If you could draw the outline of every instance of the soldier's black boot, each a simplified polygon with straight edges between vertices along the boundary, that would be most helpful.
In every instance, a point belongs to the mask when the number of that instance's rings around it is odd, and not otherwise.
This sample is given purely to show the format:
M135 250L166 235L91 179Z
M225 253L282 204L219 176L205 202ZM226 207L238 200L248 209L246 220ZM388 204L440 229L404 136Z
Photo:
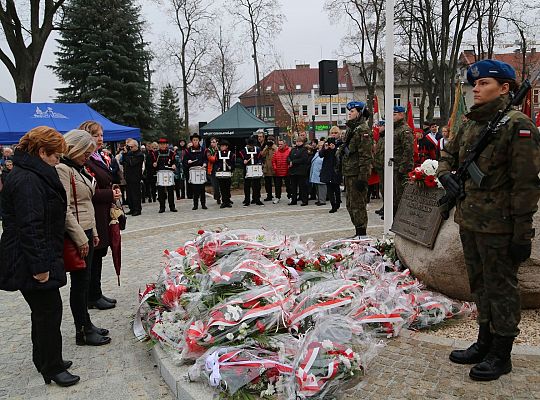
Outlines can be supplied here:
M498 379L502 375L509 373L512 369L511 358L511 351L515 337L506 337L495 335L489 352L482 362L471 368L469 375L471 379L478 381L489 381Z
M367 236L365 235L367 235L365 227L354 227L356 228L356 232L355 237Z
M479 332L477 342L472 345L468 348L464 350L455 350L450 353L449 358L452 362L460 364L476 364L481 362L488 353L494 336L490 333L489 323L485 323L479 324Z

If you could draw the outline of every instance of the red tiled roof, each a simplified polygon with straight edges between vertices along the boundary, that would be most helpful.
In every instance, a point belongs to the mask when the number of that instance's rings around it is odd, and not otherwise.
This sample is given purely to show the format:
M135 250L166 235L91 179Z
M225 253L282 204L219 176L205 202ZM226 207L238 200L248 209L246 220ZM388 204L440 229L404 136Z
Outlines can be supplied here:
M297 93L310 93L312 89L318 90L319 80L319 68L298 67L294 69L274 70L261 80L261 86L262 94L269 93L286 93L290 91ZM348 91L352 91L352 83L347 66L338 69L338 85L345 84L347 88L340 88ZM256 85L253 85L239 97L247 97L256 95ZM300 85L300 89L296 89L296 85Z
M518 80L521 80L523 57L522 53L516 52L510 53L502 53L494 54L493 58L511 65L515 69ZM527 52L526 57L526 65L531 75L536 75L540 69L540 52L533 51L535 52ZM461 61L464 65L468 66L476 62L474 52L466 51L461 53Z

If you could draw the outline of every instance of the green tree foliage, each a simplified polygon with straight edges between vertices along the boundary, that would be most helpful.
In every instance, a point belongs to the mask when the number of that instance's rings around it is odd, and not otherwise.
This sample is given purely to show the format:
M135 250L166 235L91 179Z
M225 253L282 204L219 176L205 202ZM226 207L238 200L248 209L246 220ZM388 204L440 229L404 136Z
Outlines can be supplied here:
M177 143L184 132L183 121L180 115L179 97L178 94L171 84L167 84L163 89L160 96L159 106L156 117L156 127L160 132L161 136L166 136L170 143Z
M59 44L59 50L55 53L58 57L56 65L51 67L59 78L67 86L58 89L58 101L85 103L115 122L147 129L151 127L152 115L149 63L151 56L143 39L143 22L140 17L140 7L135 6L131 0L70 0L66 3L64 18L61 30L61 38L57 40Z

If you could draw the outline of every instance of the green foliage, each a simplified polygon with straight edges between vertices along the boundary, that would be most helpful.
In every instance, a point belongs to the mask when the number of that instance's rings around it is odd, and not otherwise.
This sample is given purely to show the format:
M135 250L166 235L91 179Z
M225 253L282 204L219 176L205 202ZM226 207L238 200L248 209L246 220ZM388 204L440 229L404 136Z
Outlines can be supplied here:
M51 67L65 87L58 88L58 101L85 103L115 122L147 129L152 126L152 113L149 64L151 57L143 38L143 22L140 17L140 7L136 6L129 0L69 0L66 4L60 39L57 39L59 46L56 65Z
M180 116L179 96L171 84L167 84L163 89L160 97L159 106L156 118L156 127L160 132L160 136L166 136L170 143L177 144L184 131L184 125L183 120Z

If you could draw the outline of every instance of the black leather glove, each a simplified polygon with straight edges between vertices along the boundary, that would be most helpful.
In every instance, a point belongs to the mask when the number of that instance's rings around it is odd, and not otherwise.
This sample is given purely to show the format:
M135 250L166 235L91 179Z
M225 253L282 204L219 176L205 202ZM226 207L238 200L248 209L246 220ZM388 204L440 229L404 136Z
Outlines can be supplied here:
M451 173L447 173L438 177L439 180L448 194L455 198L459 198L461 193L461 186L459 181L455 174Z
M512 261L516 264L521 263L525 261L530 257L531 253L531 240L526 244L518 244L512 241L509 250Z
M359 179L357 180L356 180L354 184L356 189L359 191L362 191L367 190L368 186L368 183L365 181Z

